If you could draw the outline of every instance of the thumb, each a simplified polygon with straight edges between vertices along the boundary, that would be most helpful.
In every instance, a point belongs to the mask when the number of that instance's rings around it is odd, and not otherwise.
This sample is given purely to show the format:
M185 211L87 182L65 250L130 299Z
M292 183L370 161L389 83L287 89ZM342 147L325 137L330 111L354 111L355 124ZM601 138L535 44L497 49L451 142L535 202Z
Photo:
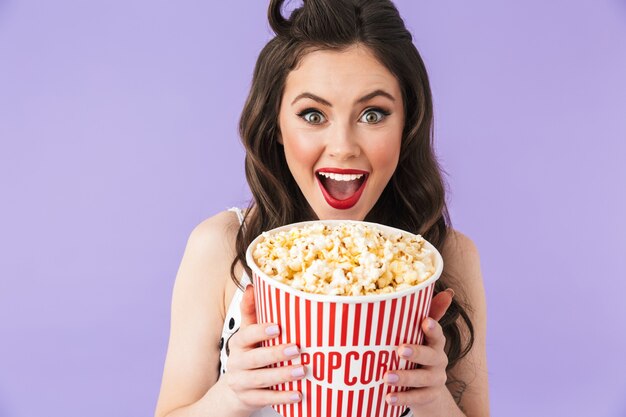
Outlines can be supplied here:
M444 291L439 292L436 296L432 298L430 309L428 316L438 321L442 318L451 304L454 293L452 289L449 288Z
M256 312L253 285L248 285L245 289L243 295L240 308L242 321L241 322L241 327L257 323L256 316Z

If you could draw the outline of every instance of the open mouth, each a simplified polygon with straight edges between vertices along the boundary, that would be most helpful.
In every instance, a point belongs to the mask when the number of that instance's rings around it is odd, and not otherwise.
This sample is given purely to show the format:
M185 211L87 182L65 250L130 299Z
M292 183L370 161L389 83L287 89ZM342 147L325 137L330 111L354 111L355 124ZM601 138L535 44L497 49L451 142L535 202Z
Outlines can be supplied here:
M369 173L361 170L333 169L324 168L317 171L316 176L322 192L328 204L337 209L346 209L355 205L358 201L366 184Z

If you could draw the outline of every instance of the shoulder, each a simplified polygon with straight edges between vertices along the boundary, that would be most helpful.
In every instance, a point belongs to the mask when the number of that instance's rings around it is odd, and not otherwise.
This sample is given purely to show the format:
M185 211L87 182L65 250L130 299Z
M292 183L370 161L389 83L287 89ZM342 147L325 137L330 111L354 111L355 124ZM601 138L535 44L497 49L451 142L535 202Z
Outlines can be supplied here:
M478 274L479 276L474 278L480 278L480 258L478 248L472 239L458 230L450 229L446 240L442 248L442 255L444 262L444 267L453 273L461 273L465 274L470 273L474 275Z
M235 249L235 238L238 227L238 220L234 213L227 211L222 211L202 221L193 228L189 235L180 267L177 276L175 287L191 297L202 294L214 301L213 306L219 307L220 313L224 310L223 298L230 275L230 263L234 259Z
M222 249L233 239L226 239L229 237L233 237L233 233L237 233L238 221L234 213L224 210L204 220L194 227L189 236L188 245L201 250L208 250L206 249L217 250Z
M225 262L228 254L234 253L234 238L237 231L238 223L236 216L232 212L224 211L204 220L195 226L189 235L187 242L183 259L190 266L208 271L214 271L209 275L212 277L218 277L223 270L221 267Z
M474 315L477 320L484 320L486 305L484 286L480 263L480 257L478 249L476 245L472 239L458 230L450 229L447 239L442 248L442 255L444 262L444 270L450 278L450 284L457 289L456 293L466 305L470 307L470 316Z

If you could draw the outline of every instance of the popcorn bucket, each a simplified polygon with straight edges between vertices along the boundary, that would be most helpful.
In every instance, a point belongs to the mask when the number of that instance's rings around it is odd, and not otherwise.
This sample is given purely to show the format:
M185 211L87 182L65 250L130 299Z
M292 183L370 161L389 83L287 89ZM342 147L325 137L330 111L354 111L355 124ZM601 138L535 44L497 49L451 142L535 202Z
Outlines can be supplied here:
M384 385L383 377L387 370L414 369L417 365L401 358L396 352L400 344L421 344L423 336L420 324L428 314L436 280L440 277L443 267L441 255L428 241L424 244L434 252L436 270L432 276L420 284L394 293L356 296L340 296L306 293L267 276L256 264L252 255L255 247L264 237L259 236L248 246L246 260L253 273L253 279L257 319L258 323L277 323L281 329L280 337L264 342L263 347L295 342L300 348L300 358L278 363L272 367L305 364L306 374L303 379L278 385L270 388L285 391L296 390L302 392L302 402L271 406L281 415L287 417L358 417L366 416L399 417L407 407L388 405L384 398L388 393L406 389ZM320 223L331 226L355 221L339 220L327 220L292 224L271 230L270 234L313 223ZM389 234L413 235L405 231L374 223L358 222Z

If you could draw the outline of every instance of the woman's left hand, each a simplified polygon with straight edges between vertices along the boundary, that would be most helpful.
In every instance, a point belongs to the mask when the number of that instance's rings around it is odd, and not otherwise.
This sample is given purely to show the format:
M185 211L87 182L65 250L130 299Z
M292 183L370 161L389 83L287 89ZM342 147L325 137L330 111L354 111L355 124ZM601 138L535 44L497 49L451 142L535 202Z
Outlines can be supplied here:
M418 369L396 370L385 373L385 383L394 386L411 387L406 391L387 394L386 400L390 405L399 406L408 406L412 411L415 417L426 416L438 417L463 416L446 386L447 377L446 370L448 359L444 349L446 340L438 320L444 315L451 303L454 292L450 290L439 292L432 300L429 316L421 323L426 342L422 345L401 345L398 349L399 355L403 358L420 365Z

